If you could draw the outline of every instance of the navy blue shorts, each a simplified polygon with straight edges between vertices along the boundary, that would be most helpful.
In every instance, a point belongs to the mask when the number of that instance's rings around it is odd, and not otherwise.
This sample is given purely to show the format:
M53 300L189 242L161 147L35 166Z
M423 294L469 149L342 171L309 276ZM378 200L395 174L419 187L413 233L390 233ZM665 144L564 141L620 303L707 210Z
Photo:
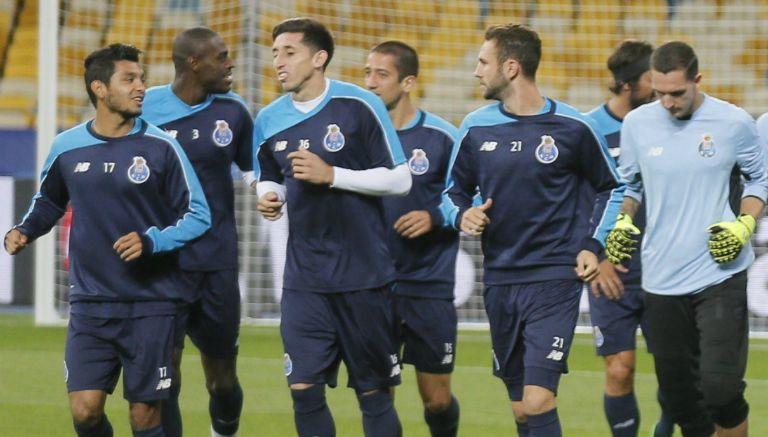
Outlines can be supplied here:
M237 355L238 349L240 322L240 294L237 269L211 271L185 271L184 275L189 287L199 291L201 297L186 308L186 332L192 341L202 354L214 358L232 358ZM176 347L183 348L184 338L183 333L176 341Z
M65 350L65 378L68 392L86 390L100 390L111 394L114 390L122 367L123 377L124 398L130 402L148 402L168 398L172 377L172 363L174 331L178 329L176 315L153 316L125 319L104 319L75 314L70 314Z
M403 362L414 365L417 371L427 373L444 374L453 372L456 350L457 324L457 314L451 299L422 298L390 294L397 329L398 341L398 349L403 348Z
M625 291L619 300L611 300L602 295L598 298L594 297L590 289L588 294L591 320L597 355L602 356L613 355L623 351L636 350L636 332L639 325L644 335L646 331L645 307L643 303L643 291L639 284L625 284ZM651 344L647 342L648 351L652 352Z
M510 400L521 401L524 385L537 385L557 393L560 375L568 372L567 360L578 316L582 282L574 280L556 280L544 282L495 286L486 286L484 299L489 321L492 341L494 374L506 383Z
M339 293L319 293L284 290L281 303L281 335L284 347L284 371L289 383L325 384L336 387L339 363L343 359L349 374L349 386L357 391L368 391L386 388L400 384L400 367L398 359L393 318L389 301L384 287L378 289Z

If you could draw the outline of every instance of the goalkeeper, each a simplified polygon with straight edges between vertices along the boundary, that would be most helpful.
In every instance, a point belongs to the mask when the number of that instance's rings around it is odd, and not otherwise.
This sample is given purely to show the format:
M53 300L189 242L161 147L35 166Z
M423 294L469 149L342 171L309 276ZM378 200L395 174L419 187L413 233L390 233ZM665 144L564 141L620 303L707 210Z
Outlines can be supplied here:
M618 263L631 259L640 234L631 221L645 193L647 226L642 241L644 303L648 313L648 335L654 346L655 367L665 410L681 428L684 436L746 435L749 408L744 396L748 343L746 271L755 258L749 240L763 211L768 190L763 149L752 117L740 108L702 93L698 89L701 77L695 52L683 42L670 42L656 49L651 58L652 85L659 100L632 111L625 119L621 132L620 174L629 182L621 212L606 240L606 255L611 262ZM739 213L735 213L729 205L730 175L736 167L746 181Z

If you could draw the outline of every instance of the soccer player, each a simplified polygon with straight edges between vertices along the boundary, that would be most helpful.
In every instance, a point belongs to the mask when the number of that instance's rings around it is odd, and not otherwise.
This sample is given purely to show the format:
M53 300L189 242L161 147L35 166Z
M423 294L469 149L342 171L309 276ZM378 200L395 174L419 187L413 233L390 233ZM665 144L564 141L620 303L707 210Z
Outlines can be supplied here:
M70 237L70 317L65 350L65 375L75 430L78 436L113 436L112 428L104 412L105 397L114 390L122 367L124 396L130 402L130 420L134 436L163 436L160 400L168 397L174 375L172 365L174 330L179 329L176 313L181 302L191 300L192 295L184 285L174 250L204 233L210 227L210 212L197 178L180 145L161 130L139 118L145 94L144 75L139 63L139 49L122 44L114 44L89 54L85 61L85 84L90 99L96 108L96 118L57 135L42 171L40 189L23 221L7 233L4 241L6 250L12 255L52 229L70 202L75 212Z
M701 76L695 51L686 43L674 41L658 47L651 56L651 81L659 101L641 107L627 115L621 130L620 174L627 180L628 188L615 226L607 238L606 256L614 263L630 258L639 231L631 222L643 200L646 205L646 227L642 242L643 284L649 339L652 343L656 371L665 411L687 436L710 436L717 431L718 435L743 436L747 434L748 405L744 397L748 342L746 271L755 258L749 240L763 211L768 189L763 147L752 117L740 108L699 91ZM744 176L745 184L738 217L729 204L730 176L735 165Z
M279 23L273 30L273 63L277 78L286 94L260 111L254 125L254 164L259 199L257 208L266 219L278 219L286 202L290 219L281 309L281 335L285 351L284 368L293 400L296 428L300 436L335 436L334 422L325 400L325 385L335 386L339 362L343 359L349 372L349 385L356 391L363 416L363 428L367 436L400 436L401 428L389 389L400 381L393 317L386 292L395 278L395 269L388 249L381 196L407 194L411 186L411 176L399 141L381 100L372 93L350 84L327 79L324 72L333 55L334 44L330 32L320 22L305 18L293 18Z
M614 437L636 436L639 428L640 413L634 391L636 332L639 325L645 329L645 317L642 299L640 256L634 256L628 266L615 265L604 259L600 264L600 274L590 285L592 293L588 295L597 354L604 357L606 369L606 378L604 400L604 411ZM647 42L636 40L626 40L617 47L608 59L607 65L612 74L614 82L610 89L612 95L608 102L595 108L587 114L595 120L599 133L605 136L611 156L616 160L620 155L620 131L623 119L630 111L653 100L653 91L651 87L649 62L653 47ZM673 425L663 414L655 432L658 437L671 435ZM593 216L593 223L601 223L604 211L602 198ZM644 210L638 216L637 227L642 231L645 225ZM601 193L601 197L606 198L609 193Z
M491 27L486 31L474 75L479 78L485 98L500 101L472 112L464 119L454 148L447 186L446 214L454 227L472 235L481 235L484 257L485 306L490 322L495 375L502 379L507 388L520 436L558 436L562 434L555 399L561 374L567 372L567 360L577 319L582 281L591 281L598 273L598 255L602 250L602 238L614 223L609 217L590 235L588 221L593 207L580 201L580 187L588 183L596 193L611 190L608 213L618 211L623 190L604 141L591 120L566 104L542 96L534 82L541 55L541 41L536 32L524 26L509 24ZM478 188L485 202L472 207L472 197Z
M240 315L237 238L234 213L234 191L231 169L233 161L243 172L251 172L253 121L242 99L231 91L233 63L224 40L212 30L202 26L182 31L173 42L173 58L176 74L173 83L149 89L146 94L144 118L168 132L180 142L198 175L211 210L212 226L209 232L180 251L180 264L188 280L190 291L197 293L197 299L190 309L186 330L193 342L200 350L208 394L213 436L228 436L237 433L244 395L237 378L236 369ZM163 421L166 434L170 437L181 435L181 419L178 403L180 381L178 377L171 389L172 396L164 403ZM179 363L184 340L182 331L175 363Z
M424 406L424 416L432 436L456 436L459 422L459 404L451 392L450 385L456 351L457 317L453 301L458 234L452 227L444 227L444 220L440 207L451 150L458 133L454 126L437 116L417 108L410 99L410 92L417 81L419 64L417 53L413 48L400 41L386 41L374 47L369 54L365 68L365 86L384 101L405 153L409 156L408 166L414 180L409 196L385 198L384 203L389 242L397 273L397 280L391 296L404 362L415 365L418 387Z

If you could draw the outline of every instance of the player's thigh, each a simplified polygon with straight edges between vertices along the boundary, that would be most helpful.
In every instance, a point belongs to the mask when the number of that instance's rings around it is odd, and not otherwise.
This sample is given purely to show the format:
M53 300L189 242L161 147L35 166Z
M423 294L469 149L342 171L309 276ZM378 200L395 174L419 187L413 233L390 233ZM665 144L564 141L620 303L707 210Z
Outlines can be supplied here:
M711 287L703 292L696 308L696 320L700 335L701 365L702 383L706 383L706 379L718 379L723 380L724 385L739 386L746 370L748 347L748 318L746 284L746 273L741 273L718 285Z
M121 349L121 360L123 367L124 398L130 402L140 402L147 403L168 398L172 381L176 376L173 372L173 359L176 316L172 315L157 315L124 320L126 334L120 341Z
M237 355L240 323L240 294L237 269L227 269L208 272L204 272L204 280L200 281L201 289L201 296L194 306L194 312L187 325L187 331L193 342L203 354L209 357L221 359L230 359Z
M282 295L280 331L284 349L284 372L289 384L321 384L336 385L336 375L340 359L339 346L336 338L335 317L328 302L330 298L328 294L284 290Z
M414 365L417 371L432 374L445 374L453 371L456 354L457 320L456 310L451 300L447 299L419 298L404 296L398 296L398 314L403 333L401 337L404 343L403 350L403 362Z
M643 297L648 339L654 346L654 355L657 360L667 358L679 361L680 365L698 355L699 351L698 343L699 337L695 324L695 316L690 296L666 296L646 292Z
M604 357L622 352L636 349L636 330L642 324L643 312L642 291L638 285L625 284L625 292L619 300L610 300L603 296L596 298L590 294L590 316L593 328L593 335L597 354Z
M503 380L507 388L509 397L512 401L521 401L523 394L523 359L525 352L525 345L523 341L522 330L524 320L519 310L520 304L520 293L525 287L521 285L487 285L484 291L484 304L489 321L492 347L493 369L494 375Z
M116 339L120 334L120 320L96 318L75 314L70 314L65 350L64 373L68 392L72 392L92 390L101 391L111 394L115 388L121 369Z
M532 284L526 291L529 295L526 306L523 310L526 319L523 334L525 346L524 364L525 368L524 385L536 385L557 393L560 375L568 371L567 360L571 347L578 315L581 287L580 282L575 280L559 280Z
M446 408L451 403L451 373L439 374L417 371L416 376L419 393L424 403L434 406L436 404Z
M382 288L334 294L332 302L341 353L349 374L349 386L363 392L395 386L400 383L400 371L392 310L386 294L386 286Z

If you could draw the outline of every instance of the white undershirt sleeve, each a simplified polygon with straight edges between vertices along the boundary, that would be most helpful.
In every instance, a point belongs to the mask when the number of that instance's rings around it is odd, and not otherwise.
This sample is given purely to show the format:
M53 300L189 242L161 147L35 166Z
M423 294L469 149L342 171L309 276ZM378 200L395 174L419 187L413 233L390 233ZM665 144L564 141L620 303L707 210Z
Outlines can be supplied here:
M410 190L412 183L410 171L406 164L402 164L392 169L380 167L364 170L353 170L337 167L333 167L334 173L334 181L331 187L338 189L350 191L366 195L375 196L406 196Z
M286 195L286 186L272 181L262 181L257 183L256 187L258 198L269 192L274 192L278 195L278 200L285 203Z

